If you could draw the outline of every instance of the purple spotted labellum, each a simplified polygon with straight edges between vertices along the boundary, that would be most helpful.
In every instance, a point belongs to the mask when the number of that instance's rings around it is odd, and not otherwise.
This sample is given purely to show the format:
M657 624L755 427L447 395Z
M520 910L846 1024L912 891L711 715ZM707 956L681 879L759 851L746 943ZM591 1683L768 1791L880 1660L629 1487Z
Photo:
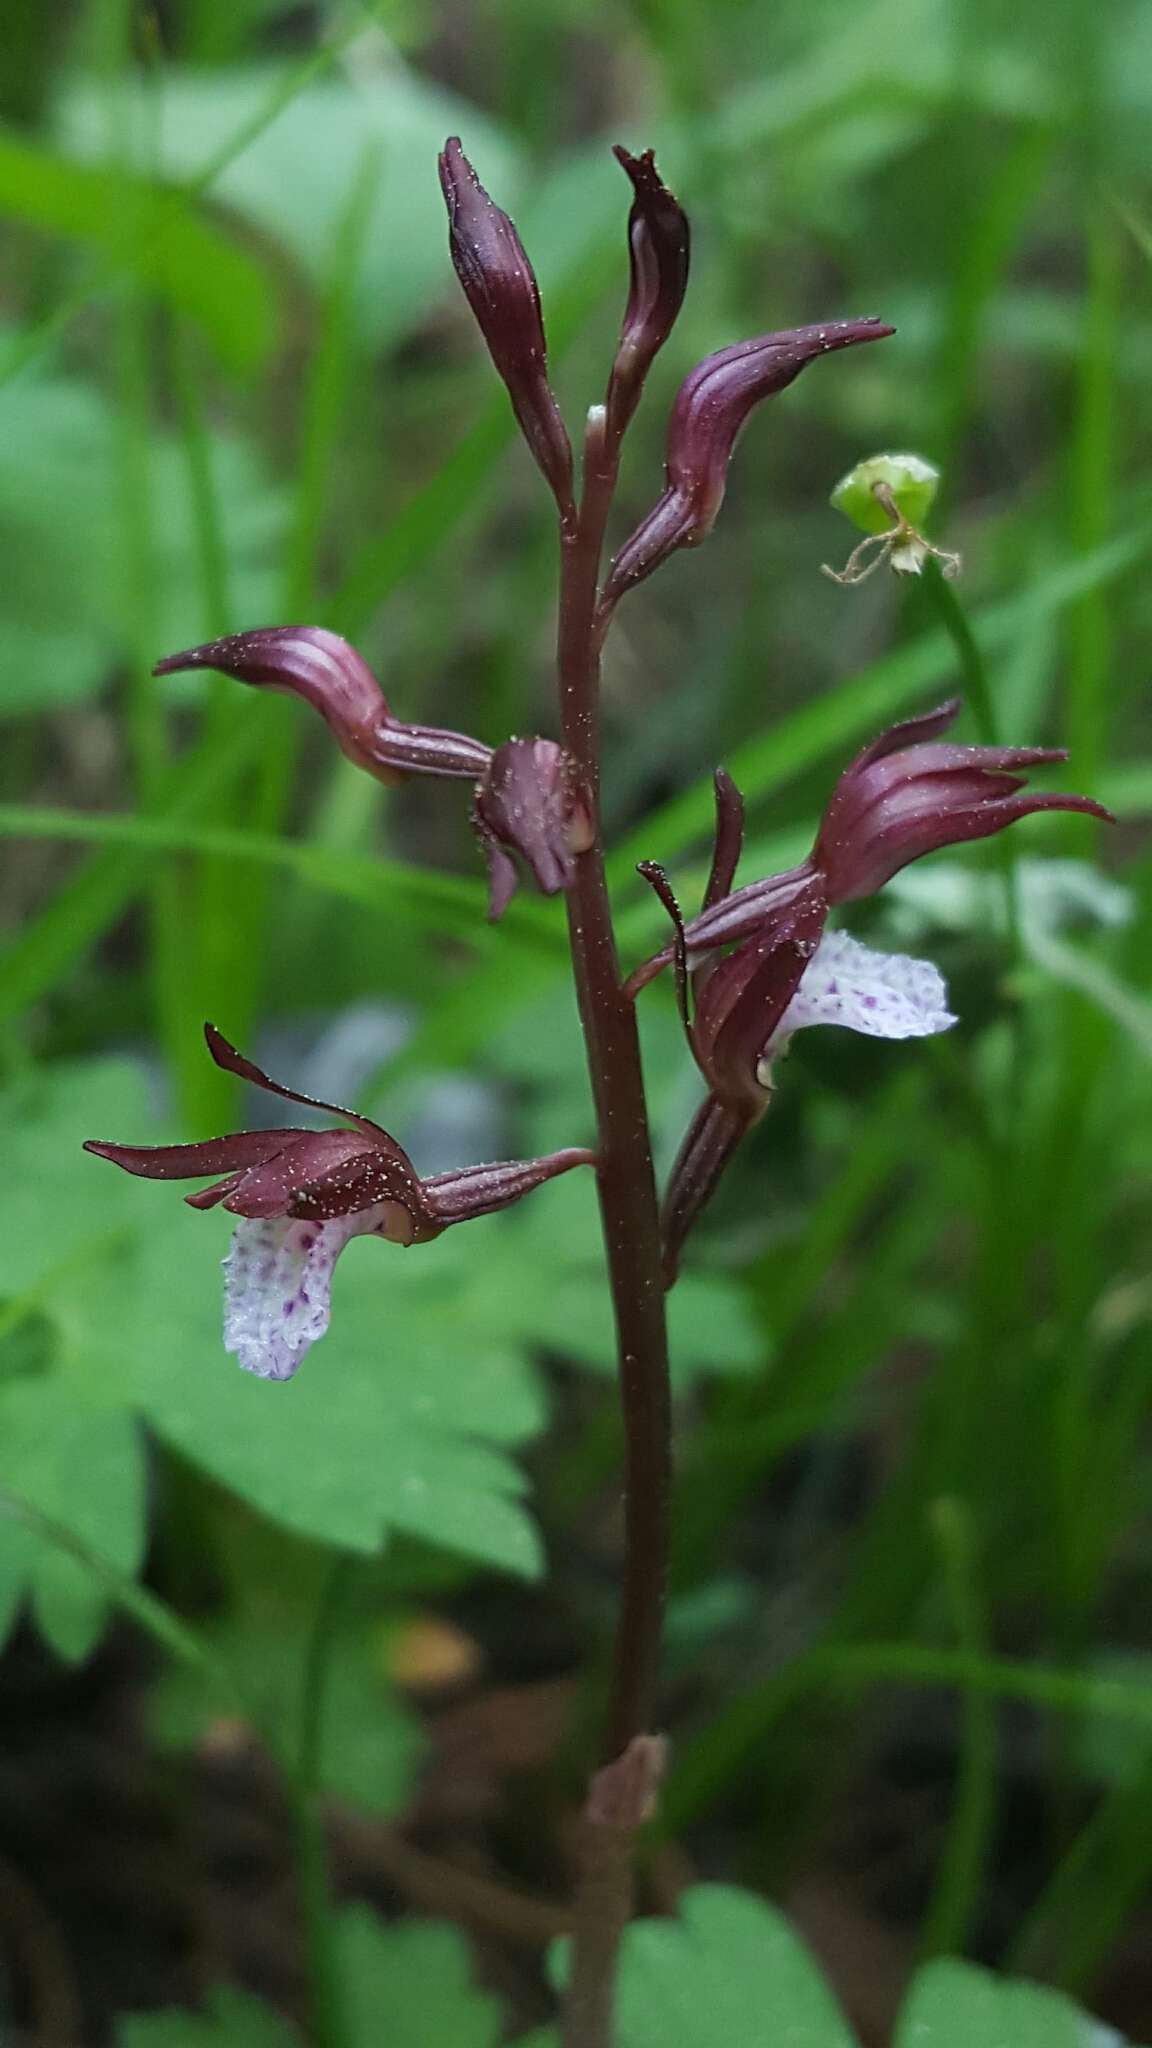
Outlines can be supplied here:
M517 886L518 875L511 853L522 856L540 892L550 897L571 884L576 855L591 847L594 832L590 804L581 792L575 763L559 744L544 738L513 738L496 749L476 792L472 820L489 862L490 881L489 917L500 918Z
M786 388L809 363L835 350L891 336L895 329L876 319L868 318L804 327L770 334L730 346L704 359L683 381L668 424L665 491L655 506L627 540L613 564L606 583L603 605L607 613L625 591L644 579L676 549L701 543L712 529L725 495L728 467L740 432L756 404Z
M568 525L574 517L572 458L569 440L548 378L545 332L536 277L513 221L490 199L456 137L448 139L439 160L440 178L449 217L450 254L456 273L496 368L507 387L521 431L556 500L563 521Z
M84 1148L135 1175L164 1180L223 1175L184 1199L196 1209L223 1208L240 1218L225 1262L225 1348L258 1377L281 1380L291 1377L305 1352L328 1330L333 1269L341 1251L357 1235L373 1235L404 1245L428 1242L450 1226L507 1207L554 1176L594 1161L594 1154L576 1147L531 1160L480 1165L422 1178L399 1143L370 1118L287 1088L246 1059L210 1024L204 1027L209 1051L219 1066L271 1094L330 1114L352 1128L282 1128L236 1133L196 1143L151 1148L88 1140Z
M619 145L613 152L633 185L634 197L628 220L630 287L617 353L611 373L607 399L608 433L618 440L636 410L650 366L670 333L682 305L688 282L690 255L690 232L687 216L658 174L651 149L635 157Z
M384 783L394 783L411 774L476 779L486 768L492 749L471 737L443 729L405 724L396 719L370 667L346 639L322 627L287 626L244 631L169 656L155 665L156 675L203 669L214 670L244 682L300 696L322 715L346 756Z

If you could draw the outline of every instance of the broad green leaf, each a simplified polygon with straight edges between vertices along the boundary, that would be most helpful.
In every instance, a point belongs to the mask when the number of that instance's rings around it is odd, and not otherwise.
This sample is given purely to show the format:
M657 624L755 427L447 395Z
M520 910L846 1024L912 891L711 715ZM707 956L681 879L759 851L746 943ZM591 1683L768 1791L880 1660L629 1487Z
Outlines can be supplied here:
M76 163L47 148L0 133L0 215L97 248L134 273L160 296L200 325L231 369L249 370L265 359L273 338L275 302L268 270L221 225L210 221L187 197L125 170Z
M958 1960L946 1959L928 1964L919 1974L909 1994L899 2020L894 2048L1103 2048L1109 2036L1062 1994L1031 1984L1001 1979L986 1971Z
M757 1896L730 1886L701 1884L685 1892L678 1919L634 1921L625 1936L618 1991L617 2048L748 2048L858 2048L815 1962L783 1916Z
M126 584L121 538L116 415L97 387L64 378L22 383L0 393L0 432L6 456L0 468L0 530L6 567L0 598L4 656L0 670L0 717L71 704L100 690L131 644L132 591ZM162 431L153 438L150 465L155 541L153 601L161 649L185 645L203 636L196 530L185 456L174 434ZM235 601L245 618L272 614L277 587L272 565L284 522L284 507L251 450L235 439L218 438L213 450Z
M504 2035L498 2005L491 1995L476 1988L467 1944L458 1928L434 1921L405 1921L387 1927L366 1908L354 1908L341 1915L336 1936L350 2048L442 2048L497 2048Z
M116 1568L135 1574L145 1547L145 1483L143 1448L139 1428L130 1416L87 1405L55 1376L9 1386L0 1396L0 1505L5 1495L38 1510L99 1548ZM88 1654L102 1631L108 1604L106 1592L81 1563L35 1531L4 1516L0 1518L0 1576L6 1583L5 1606L11 1621L18 1588L29 1599L39 1630L62 1658L78 1661Z
M420 78L393 54L386 66L373 66L370 74L333 76L311 82L221 173L212 188L221 201L285 245L318 283L327 278L333 230L369 149L379 162L376 192L365 238L357 311L365 331L377 342L393 342L415 323L434 296L448 295L452 284L436 158L447 134L463 130L487 184L502 193L513 186L513 153L490 121L467 103ZM179 181L192 176L252 119L274 88L278 70L267 66L229 71L166 71L162 100L152 119L158 163L165 174ZM79 78L60 104L59 125L65 146L83 158L99 158L105 146L106 115L99 86Z
M299 2048L299 2038L293 2028L261 2002L231 1987L220 1987L209 1994L204 2011L197 2013L181 2008L121 2018L116 2031L116 2048Z
M530 1576L541 1566L538 1538L520 1499L525 1481L505 1450L539 1414L521 1350L494 1342L459 1313L450 1238L408 1252L375 1239L355 1241L341 1259L334 1288L332 1329L291 1384L271 1386L243 1374L222 1350L220 1257L228 1241L216 1218L171 1214L144 1246L118 1340L141 1409L163 1437L263 1512L308 1536L365 1552L375 1551L388 1528L404 1531L492 1565Z
M110 1182L106 1168L81 1150L84 1138L110 1138L137 1130L145 1143L153 1133L152 1110L142 1069L127 1061L107 1059L34 1070L0 1094L5 1150L5 1186L0 1198L0 1302L0 1331L16 1330L27 1313L40 1309L54 1317L51 1299L75 1279L86 1289L115 1249L129 1243L150 1209L143 1185L121 1174Z

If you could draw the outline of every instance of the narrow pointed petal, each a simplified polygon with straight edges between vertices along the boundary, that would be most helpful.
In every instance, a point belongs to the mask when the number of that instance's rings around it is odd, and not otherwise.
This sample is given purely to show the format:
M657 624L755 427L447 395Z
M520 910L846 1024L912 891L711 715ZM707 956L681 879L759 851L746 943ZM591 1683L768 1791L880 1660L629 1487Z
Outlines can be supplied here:
M155 1147L136 1147L101 1141L84 1141L83 1150L115 1163L133 1175L161 1180L189 1178L199 1175L231 1174L256 1165L274 1156L289 1140L308 1134L298 1129L272 1129L228 1135L194 1143Z
M281 1218L245 1219L237 1226L225 1264L224 1344L244 1369L264 1379L285 1380L293 1375L306 1351L324 1335L329 1325L332 1275L338 1256L353 1236L375 1233L386 1219L383 1211L370 1210L318 1224Z
M288 1088L276 1081L245 1056L210 1021L204 1024L204 1035L209 1052L216 1065L266 1092L301 1105L321 1110L342 1119L378 1140L383 1139L399 1153L401 1148L373 1121L346 1108Z
M634 196L629 216L630 287L619 346L610 381L607 404L610 432L618 438L636 409L650 365L667 338L678 315L687 287L690 256L690 234L687 216L659 176L651 149L635 157L618 145L613 152L632 183Z
M716 823L712 864L703 899L703 909L707 910L731 896L733 882L742 849L744 829L744 800L741 792L726 769L720 766L714 773L714 786Z
M894 1039L918 1038L948 1031L957 1020L948 1008L947 988L937 968L930 962L903 955L882 954L843 932L826 934L802 978L796 992L767 1041L759 1070L766 1083L771 1062L794 1031L816 1025L836 1025L865 1035Z

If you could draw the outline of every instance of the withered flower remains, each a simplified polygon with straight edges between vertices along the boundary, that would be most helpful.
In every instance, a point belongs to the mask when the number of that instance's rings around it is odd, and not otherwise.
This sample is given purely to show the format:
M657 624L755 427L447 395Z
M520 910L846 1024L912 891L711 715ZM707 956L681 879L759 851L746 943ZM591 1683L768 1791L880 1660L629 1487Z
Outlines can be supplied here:
M564 891L571 883L575 858L591 846L593 833L590 801L581 792L574 762L556 742L540 738L513 738L497 748L476 791L472 820L488 859L490 875L489 918L500 918L517 886L517 871L509 849L523 857L540 892L548 897Z

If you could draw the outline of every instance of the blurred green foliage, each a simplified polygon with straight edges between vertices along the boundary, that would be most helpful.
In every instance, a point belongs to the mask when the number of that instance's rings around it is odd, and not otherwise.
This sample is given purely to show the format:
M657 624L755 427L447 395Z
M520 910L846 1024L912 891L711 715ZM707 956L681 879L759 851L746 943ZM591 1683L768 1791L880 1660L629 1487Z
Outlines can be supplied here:
M652 144L695 224L694 284L628 447L618 538L658 488L666 404L697 357L738 335L867 309L898 324L894 342L815 369L748 428L716 535L628 601L606 664L607 794L624 940L639 955L660 925L631 868L642 854L667 862L687 902L704 876L712 764L723 756L747 793L757 857L794 859L837 767L884 721L955 687L955 657L916 589L836 590L818 571L847 550L827 493L846 467L883 446L918 448L945 471L932 534L965 555L964 595L1008 738L1071 745L1070 781L1115 805L1121 829L1036 820L1018 838L1034 880L1016 956L983 849L906 877L861 923L941 960L963 1022L946 1044L905 1050L810 1034L696 1247L673 1309L682 1401L671 1649L676 1739L665 1821L749 1888L782 1887L931 1701L945 1787L915 1845L911 1919L927 1954L968 1951L1090 1996L1103 1982L1152 1873L1152 1693L1146 1417L1152 1374L1152 992L1150 479L1152 28L1141 4L990 7L985 0L728 0L315 6L78 0L53 21L15 4L0 23L0 676L5 1166L0 1254L0 1625L26 1614L60 1659L86 1658L118 1605L177 1657L155 1703L165 1740L193 1742L218 1682L287 1754L329 1555L359 1557L360 1589L331 1640L330 1740L316 1782L377 1812L401 1808L420 1748L372 1643L426 1605L484 1590L514 1604L548 1548L555 1598L602 1659L613 1611L589 1526L616 1482L607 1329L590 1188L557 1182L525 1209L412 1252L358 1244L338 1276L332 1334L288 1389L244 1381L219 1342L219 1224L79 1153L86 1135L141 1142L226 1128L245 1108L201 1050L205 1016L248 1045L280 1038L284 1076L338 1088L350 1058L365 1109L449 1159L473 1114L501 1150L586 1141L589 1124L557 907L522 901L493 934L459 795L365 784L294 704L148 671L172 647L239 627L305 617L356 637L400 714L502 735L548 728L554 553L546 506L453 288L434 152L457 129L538 262L559 389L572 418L600 394L623 294L625 193L607 143ZM702 1983L797 1983L797 2041L848 2041L817 1981L768 1909L735 1889L702 1889L679 1927L638 1929L628 1955L626 2048L738 2038ZM493 2000L470 1989L463 1938L442 1926L379 1927L355 1913L338 1932L355 2044L386 2002L397 2047L478 2048L500 2036ZM898 2041L1086 2040L1066 2002L936 1962L917 1980ZM275 2043L288 2035L226 1990L206 2016L126 2020L121 2043ZM658 1138L666 1160L694 1099L667 992L654 992L645 1020ZM1005 1808L1026 1780L1043 1826L1018 1868Z

